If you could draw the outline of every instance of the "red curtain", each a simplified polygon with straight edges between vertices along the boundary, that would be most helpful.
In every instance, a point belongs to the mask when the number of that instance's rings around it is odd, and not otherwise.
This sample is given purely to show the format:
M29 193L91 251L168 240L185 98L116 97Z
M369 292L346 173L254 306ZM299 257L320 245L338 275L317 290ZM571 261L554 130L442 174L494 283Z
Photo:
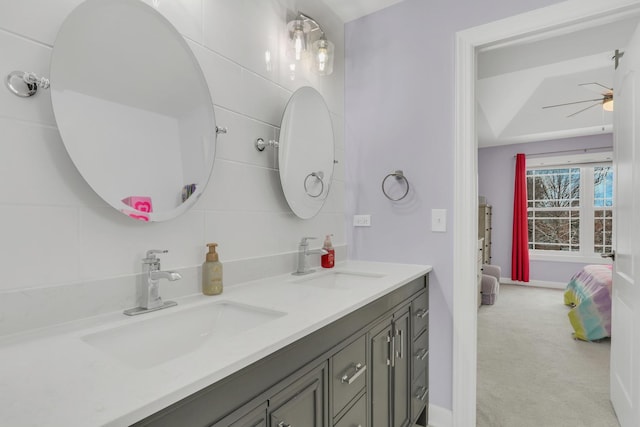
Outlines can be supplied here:
M516 158L515 181L513 223L512 260L511 279L518 281L529 282L528 222L527 207L526 159L524 154L519 153Z

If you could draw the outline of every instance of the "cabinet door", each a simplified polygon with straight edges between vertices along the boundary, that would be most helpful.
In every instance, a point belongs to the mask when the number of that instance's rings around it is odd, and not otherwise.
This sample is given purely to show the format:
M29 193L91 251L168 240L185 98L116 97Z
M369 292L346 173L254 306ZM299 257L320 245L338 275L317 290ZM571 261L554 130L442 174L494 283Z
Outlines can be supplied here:
M392 332L391 319L388 321L371 330L369 334L370 360L370 391L371 413L370 423L371 427L389 427L391 414L390 411L390 393L391 385L390 381L391 373L391 342Z
M394 355L392 360L393 374L393 427L404 427L410 425L410 387L411 351L410 320L408 308L394 316L393 331L393 345Z
M328 427L328 421L326 391L326 364L304 376L273 397L270 402L269 421L269 427Z

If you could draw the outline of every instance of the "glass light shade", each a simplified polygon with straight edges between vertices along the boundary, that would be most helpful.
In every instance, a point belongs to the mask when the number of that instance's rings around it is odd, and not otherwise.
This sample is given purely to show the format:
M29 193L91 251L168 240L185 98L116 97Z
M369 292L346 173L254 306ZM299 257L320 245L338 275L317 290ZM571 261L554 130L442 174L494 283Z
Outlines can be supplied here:
M334 50L334 44L322 36L320 39L314 42L312 46L313 64L313 71L319 75L329 75L333 72Z
M310 30L310 25L306 22L302 20L293 20L287 24L292 52L296 61L300 61L303 55L307 50L307 37Z
M602 106L603 110L608 111L613 111L614 109L614 103L613 99L609 99L604 101Z

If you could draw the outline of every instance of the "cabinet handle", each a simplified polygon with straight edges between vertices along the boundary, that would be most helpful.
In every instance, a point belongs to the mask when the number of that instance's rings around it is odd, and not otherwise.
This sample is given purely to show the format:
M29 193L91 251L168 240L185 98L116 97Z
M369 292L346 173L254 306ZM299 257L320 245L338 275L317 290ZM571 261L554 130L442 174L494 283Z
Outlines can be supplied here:
M391 342L390 333L388 333L386 339L387 337L387 358L386 362L387 366L391 366L391 353L392 355L391 348Z
M392 368L395 367L395 336L393 339L390 337L392 333L390 330L389 335L389 339L391 343L390 355L391 359L391 366Z
M283 421L282 421L276 426L279 427L293 427L292 425L288 424Z
M403 350L404 346L403 333L402 329L398 329L396 333L396 336L398 336L400 341L399 346L399 350L397 353L397 357L400 359L404 358L403 357Z
M425 349L420 349L416 354L416 359L421 360L421 361L425 359L428 354L428 349L424 348Z
M428 392L428 388L422 386L415 395L415 398L419 400L424 401Z
M424 309L417 310L415 314L417 318L421 319L425 318L428 313L428 310Z
M351 384L361 375L366 371L366 365L362 365L361 363L358 363L354 365L354 371L351 375L350 377L348 373L344 374L341 378L341 382L344 383Z

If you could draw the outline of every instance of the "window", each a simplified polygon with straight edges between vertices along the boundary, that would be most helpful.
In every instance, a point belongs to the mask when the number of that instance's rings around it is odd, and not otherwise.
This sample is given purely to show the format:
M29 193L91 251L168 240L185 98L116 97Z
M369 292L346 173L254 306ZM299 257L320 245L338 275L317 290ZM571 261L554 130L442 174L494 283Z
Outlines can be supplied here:
M562 252L576 256L590 256L611 251L612 246L613 196L613 173L611 164L600 164L596 165L578 165L555 167L542 167L528 168L527 173L529 245L530 250Z
M613 204L613 172L611 166L594 167L594 253L606 253L612 251L612 236L613 214L612 210Z

